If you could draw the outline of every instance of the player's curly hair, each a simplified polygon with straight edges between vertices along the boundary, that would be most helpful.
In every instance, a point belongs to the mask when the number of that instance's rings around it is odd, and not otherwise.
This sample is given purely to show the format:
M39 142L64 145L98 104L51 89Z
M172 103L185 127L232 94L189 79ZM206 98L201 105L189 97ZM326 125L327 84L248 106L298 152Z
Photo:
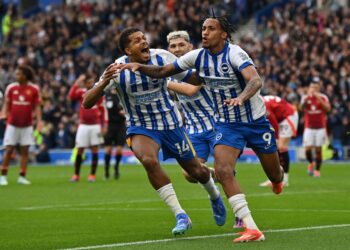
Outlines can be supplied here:
M128 45L130 41L129 38L130 35L136 32L138 32L141 30L137 28L125 28L121 33L119 37L118 45L120 50L124 53L125 53L125 49Z
M27 65L20 65L16 68L21 71L22 71L22 72L25 76L28 81L33 81L35 77L35 72L33 68L31 66Z
M223 31L227 33L227 39L230 43L231 42L233 41L231 35L233 33L236 31L236 27L229 21L229 15L217 16L215 14L213 8L212 10L212 14L205 19L212 18L218 20L219 24Z

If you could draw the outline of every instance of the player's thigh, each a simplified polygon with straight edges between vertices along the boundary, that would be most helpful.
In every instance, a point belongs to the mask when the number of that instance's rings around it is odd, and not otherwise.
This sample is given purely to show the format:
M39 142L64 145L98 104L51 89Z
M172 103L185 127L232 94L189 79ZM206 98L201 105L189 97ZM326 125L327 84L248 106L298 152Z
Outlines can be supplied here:
M101 126L99 125L90 125L89 128L89 146L97 146L103 144L104 141L102 133Z
M316 139L317 133L316 135L316 130L308 128L306 128L304 129L303 138L303 146L306 147L312 147L316 145Z
M321 147L326 144L328 143L328 139L326 129L324 128L320 129L317 129L316 133L315 146L317 147Z
M76 135L75 146L78 148L86 148L90 146L89 133L89 125L81 124L78 127L77 133Z
M214 167L216 171L219 171L225 169L234 169L236 164L236 162L240 154L241 150L242 149L235 148L231 146L223 145L216 145L214 148ZM232 174L232 170L228 170L231 172Z
M150 161L155 161L159 162L158 159L158 154L160 147L158 143L152 138L146 135L139 134L135 134L131 136L130 137L130 145L136 157L142 162L146 161L146 160Z
M19 145L24 146L34 145L35 143L34 138L33 127L31 126L27 126L29 127L21 128L19 129L20 133L20 138Z
M20 128L18 128L12 125L8 124L6 127L4 136L3 145L6 146L13 146L17 145L20 141Z

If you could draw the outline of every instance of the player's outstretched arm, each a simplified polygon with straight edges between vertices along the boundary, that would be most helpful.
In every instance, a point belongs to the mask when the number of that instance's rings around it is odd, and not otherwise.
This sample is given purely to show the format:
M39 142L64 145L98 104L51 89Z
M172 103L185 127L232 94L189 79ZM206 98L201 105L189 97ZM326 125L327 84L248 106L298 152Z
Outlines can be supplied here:
M254 66L249 66L245 68L241 71L246 83L246 87L245 88L237 98L229 99L224 101L226 105L230 105L234 106L241 105L247 100L257 93L261 88L262 86L262 81Z
M196 86L189 84L185 83L185 84L180 83L171 81L168 81L167 86L167 88L179 94L185 95L190 97L197 93L201 88L203 86Z
M104 90L108 85L111 79L115 77L115 75L117 72L117 67L116 69L117 64L113 63L113 64L109 65L106 70L105 70L98 83L91 89L86 92L83 98L83 100L82 104L84 108L88 109L93 107L99 100L103 95L104 94Z
M152 78L163 78L171 76L179 73L183 71L184 70L178 69L177 70L173 64L168 64L164 66L147 65L138 63L129 63L125 64L121 64L116 67L121 71L128 69L132 71L133 72L137 71L137 70Z

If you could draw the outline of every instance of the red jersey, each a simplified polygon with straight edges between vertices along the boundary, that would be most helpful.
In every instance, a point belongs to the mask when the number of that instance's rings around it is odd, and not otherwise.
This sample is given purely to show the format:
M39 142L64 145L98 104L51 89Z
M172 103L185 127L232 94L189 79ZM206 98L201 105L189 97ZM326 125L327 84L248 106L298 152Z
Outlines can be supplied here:
M105 109L103 103L103 97L101 97L97 103L91 108L89 109L85 109L82 105L83 95L87 92L87 88L81 88L75 84L71 87L71 88L69 92L69 98L74 101L79 101L80 109L80 124L86 124L88 125L99 124L103 125L105 121Z
M17 127L25 127L32 126L33 118L33 111L36 105L40 104L41 100L38 86L31 83L29 83L22 85L16 82L7 86L5 94L9 104L8 108L9 114L7 121L7 123Z
M276 117L278 123L282 122L284 120L289 116L293 114L296 110L294 106L283 99L277 96L272 96L268 95L270 96L265 96L263 97L266 107L268 113L273 113Z
M327 122L327 118L326 113L327 113L322 107L315 96L303 96L302 101L301 99L301 104L305 106L303 107L304 115L304 127L307 128L315 129L326 128ZM325 95L320 93L319 95L324 102L329 103L329 98Z

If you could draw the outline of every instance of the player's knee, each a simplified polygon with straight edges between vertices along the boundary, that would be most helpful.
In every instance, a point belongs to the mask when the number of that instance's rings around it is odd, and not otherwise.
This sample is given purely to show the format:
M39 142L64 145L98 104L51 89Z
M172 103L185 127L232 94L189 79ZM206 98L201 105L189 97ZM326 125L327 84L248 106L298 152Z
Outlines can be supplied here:
M190 176L187 172L183 172L183 174L186 180L191 183L197 183L198 181Z
M224 181L230 178L233 178L233 172L231 166L227 165L226 164L226 168L225 166L220 167L216 167L215 170L215 174L217 177L220 183L226 182Z
M147 168L145 169L152 169L158 166L159 164L158 159L156 157L150 156L143 156L140 160L142 164Z

